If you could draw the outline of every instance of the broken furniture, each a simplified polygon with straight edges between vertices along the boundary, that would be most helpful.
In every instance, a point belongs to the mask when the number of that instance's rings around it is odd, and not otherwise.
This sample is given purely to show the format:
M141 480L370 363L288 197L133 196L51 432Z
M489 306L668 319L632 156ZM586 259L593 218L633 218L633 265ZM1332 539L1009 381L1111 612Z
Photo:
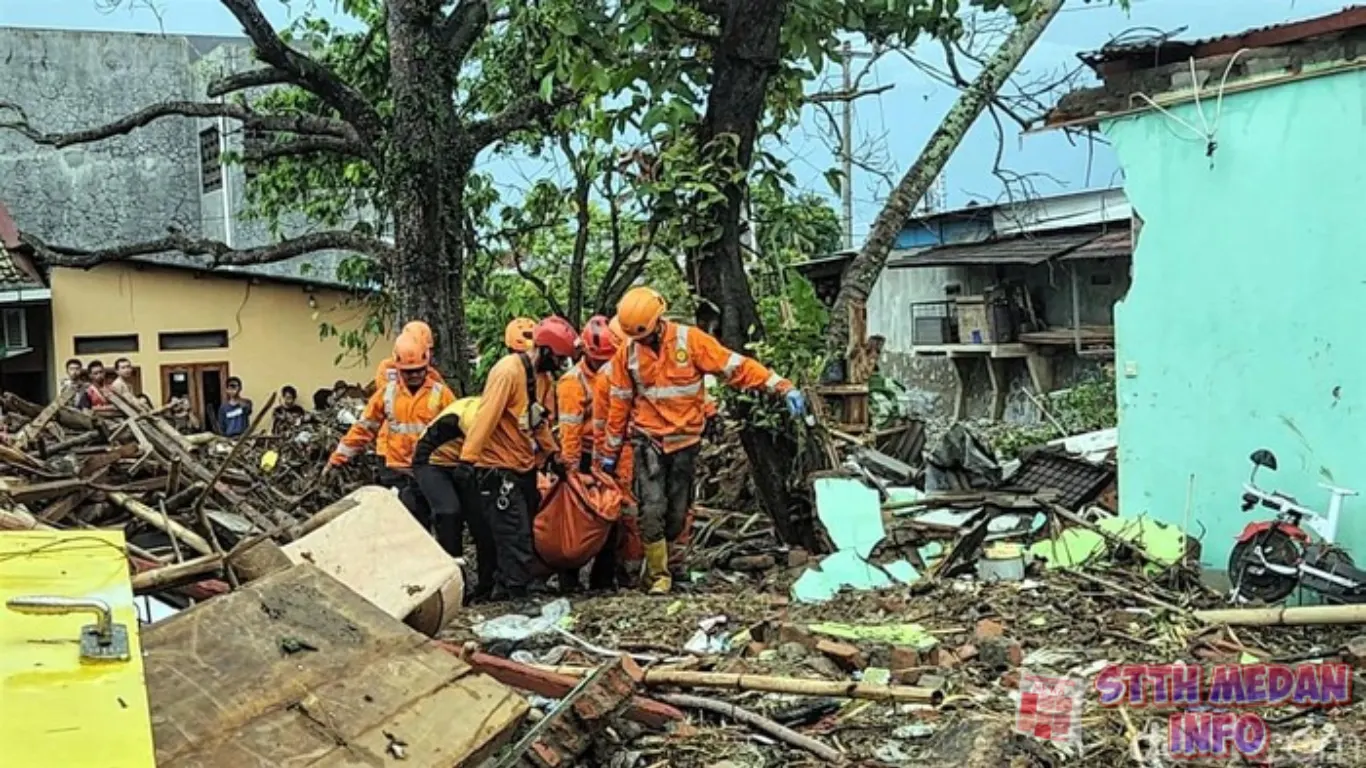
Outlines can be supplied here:
M428 641L314 566L302 564L274 573L149 627L143 640L158 767L163 768L256 768L388 765L399 759L412 768L441 768L477 764L508 740L530 707L519 695Z

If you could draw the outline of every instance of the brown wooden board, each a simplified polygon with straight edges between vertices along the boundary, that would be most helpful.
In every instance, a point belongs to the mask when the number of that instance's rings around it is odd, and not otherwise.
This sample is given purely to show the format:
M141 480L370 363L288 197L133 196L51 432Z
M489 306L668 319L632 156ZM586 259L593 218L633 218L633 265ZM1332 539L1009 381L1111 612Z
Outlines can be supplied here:
M393 765L399 753L409 768L447 768L478 763L507 741L529 707L519 695L446 653L313 566L301 563L151 626L142 636L159 768L273 768Z

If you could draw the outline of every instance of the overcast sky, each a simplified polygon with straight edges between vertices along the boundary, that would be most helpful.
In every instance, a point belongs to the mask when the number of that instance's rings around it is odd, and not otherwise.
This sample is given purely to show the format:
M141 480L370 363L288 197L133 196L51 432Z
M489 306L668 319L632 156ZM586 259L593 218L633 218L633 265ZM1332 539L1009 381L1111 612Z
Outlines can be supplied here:
M1096 49L1120 34L1152 35L1185 29L1178 37L1208 37L1340 11L1348 0L1132 0L1129 12L1103 0L1089 3L1070 0L1025 61L1022 71L1036 78L1077 66L1076 53ZM931 79L902 58L886 57L870 73L864 85L895 85L890 91L858 102L855 115L855 146L898 176L913 160L952 102L957 92ZM161 9L160 18L145 10L118 9L104 13L111 0L0 0L0 25L137 32L226 35L242 34L233 17L215 0L152 0ZM1035 180L1039 193L1048 194L1122 184L1112 153L1104 145L1072 144L1055 132L1021 136L1018 129L1008 124L1004 166L1015 172L1045 174ZM1001 196L1001 185L991 172L997 145L994 126L985 118L976 125L947 167L944 185L950 207L958 207L972 199L993 200ZM809 108L802 125L791 133L786 147L769 148L778 156L788 158L802 188L829 198L838 208L838 199L822 176L834 161L819 128L825 122ZM855 172L855 236L860 238L879 209L886 186L874 174ZM332 0L260 0L264 12L279 25L287 24L292 14L311 12L334 17ZM516 188L547 170L533 162L499 161L492 169L501 183ZM923 60L936 64L943 60L928 53Z

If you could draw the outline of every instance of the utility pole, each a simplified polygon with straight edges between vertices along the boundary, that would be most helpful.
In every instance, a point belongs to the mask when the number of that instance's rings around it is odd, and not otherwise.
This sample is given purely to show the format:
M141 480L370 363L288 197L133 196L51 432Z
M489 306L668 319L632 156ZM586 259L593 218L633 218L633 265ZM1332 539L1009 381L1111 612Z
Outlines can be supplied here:
M850 250L854 249L853 232L853 180L852 141L853 119L853 92L852 61L856 58L872 58L870 53L854 50L847 40L841 48L842 87L844 95L840 135L841 187L843 221L844 247Z

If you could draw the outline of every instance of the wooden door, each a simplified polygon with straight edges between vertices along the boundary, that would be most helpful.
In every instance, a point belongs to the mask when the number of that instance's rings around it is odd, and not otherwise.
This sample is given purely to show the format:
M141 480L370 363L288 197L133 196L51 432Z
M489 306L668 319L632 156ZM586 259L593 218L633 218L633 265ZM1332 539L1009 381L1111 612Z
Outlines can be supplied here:
M212 431L216 426L217 409L222 402L228 371L228 364L223 362L165 365L161 366L163 405L173 398L184 398L189 401L191 418L197 428Z

